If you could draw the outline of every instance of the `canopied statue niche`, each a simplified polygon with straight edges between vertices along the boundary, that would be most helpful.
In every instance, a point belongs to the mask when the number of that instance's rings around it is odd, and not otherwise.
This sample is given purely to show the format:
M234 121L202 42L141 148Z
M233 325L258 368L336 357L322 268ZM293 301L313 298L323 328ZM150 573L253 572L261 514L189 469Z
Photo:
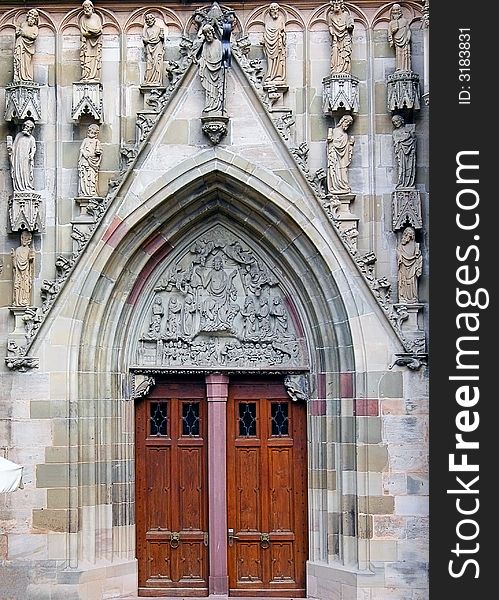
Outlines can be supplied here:
M270 368L278 369L307 368L305 340L298 336L290 311L291 305L273 270L253 251L227 231L217 228L193 244L185 255L167 269L163 277L154 288L143 323L135 357L137 366L181 369L203 367L255 369Z

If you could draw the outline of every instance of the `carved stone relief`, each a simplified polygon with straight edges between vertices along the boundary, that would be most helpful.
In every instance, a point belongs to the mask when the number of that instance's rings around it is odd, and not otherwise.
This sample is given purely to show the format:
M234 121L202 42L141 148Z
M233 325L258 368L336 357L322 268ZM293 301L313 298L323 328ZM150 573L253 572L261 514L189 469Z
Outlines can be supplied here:
M264 83L264 87L275 87L279 90L283 88L287 89L286 46L285 16L278 3L272 3L269 7L265 15L265 29L262 43L267 60L267 72L265 76Z
M249 248L223 229L218 228L202 239L194 243L187 253L170 269L156 287L137 347L136 362L138 367L191 368L196 367L241 368L245 369L307 367L305 340L298 337L290 317L288 301L271 269Z

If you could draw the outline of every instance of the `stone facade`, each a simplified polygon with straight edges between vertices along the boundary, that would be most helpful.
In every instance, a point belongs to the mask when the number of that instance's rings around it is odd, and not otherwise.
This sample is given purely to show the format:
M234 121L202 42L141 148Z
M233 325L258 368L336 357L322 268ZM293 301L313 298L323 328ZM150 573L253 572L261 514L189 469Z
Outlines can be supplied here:
M140 4L103 0L94 4L103 21L101 82L84 91L97 106L74 114L75 84L80 81L80 4L46 1L40 9L32 78L39 86L41 117L35 122L34 191L39 198L40 226L33 229L31 248L35 251L32 305L21 313L12 308L13 265L10 250L19 246L19 232L10 228L9 202L13 195L7 140L21 130L17 122L0 118L0 347L6 358L0 365L0 453L24 466L23 489L0 496L0 576L6 597L14 600L59 598L93 600L137 594L137 568L134 523L134 373L150 370L251 371L251 353L223 364L219 357L183 364L137 358L140 344L153 345L159 341L149 334L154 296L161 293L166 310L172 291L163 283L173 269L190 270L194 245L226 236L225 265L259 264L259 277L250 282L283 300L289 325L284 337L298 348L292 360L289 348L259 353L253 371L271 367L275 373L306 373L309 382L308 419L309 555L307 565L307 597L317 600L422 600L428 597L428 385L425 341L428 287L428 105L398 111L416 128L417 160L413 194L418 225L394 214L394 195L398 180L388 82L395 69L395 54L387 35L391 6L374 0L345 3L354 21L350 75L358 80L358 101L349 133L356 139L348 171L351 194L342 202L325 188L328 131L344 113L324 108L323 81L330 75L331 45L327 22L328 3L311 1L278 5L286 25L286 90L265 87L266 57L262 43L269 3L232 3L232 65L225 70L223 123L202 122L205 94L194 59L199 38L193 8L179 3ZM423 262L416 305L400 305L397 290L397 247L405 225L414 226ZM146 63L142 41L145 13L152 12L164 25L165 86L153 91L143 86ZM0 11L0 108L4 108L12 81L15 31L28 9L6 1ZM82 203L78 188L78 155L90 124L99 122L101 152L97 196ZM426 82L422 2L400 3L411 29L412 71ZM237 279L237 305L244 311L244 277ZM251 345L271 343L265 336L250 338L239 337ZM213 6L201 5L208 20ZM243 317L234 323L243 330Z

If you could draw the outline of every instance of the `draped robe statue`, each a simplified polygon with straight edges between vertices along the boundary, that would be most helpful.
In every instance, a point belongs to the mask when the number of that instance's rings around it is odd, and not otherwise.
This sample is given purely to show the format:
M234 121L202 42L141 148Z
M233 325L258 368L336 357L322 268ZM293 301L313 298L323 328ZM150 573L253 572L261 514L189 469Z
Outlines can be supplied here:
M10 159L13 188L15 192L25 192L34 190L34 183L33 179L34 167L34 158L36 151L36 142L32 132L35 126L34 121L28 120L23 124L22 131L17 134L12 144L11 142L12 138L7 138L7 149Z
M35 51L35 42L38 36L39 31L38 26L39 14L36 9L30 9L26 16L26 20L17 28L15 36L14 59L14 73L13 82L24 81L33 81L33 66L32 62Z
M410 46L411 36L411 32L408 20L403 16L401 8L399 4L394 4L390 12L390 21L388 27L388 40L391 47L395 47L396 59L396 71L411 71L411 50Z
M393 140L395 155L398 167L397 189L404 188L413 188L415 183L416 167L416 135L413 127L404 124L404 119L399 115L392 116L392 122L395 128L393 132Z
M93 124L88 127L87 137L81 143L78 163L79 185L79 195L82 197L97 197L98 193L97 189L99 168L102 158L102 147L100 142L97 138L99 131L99 125Z
M328 191L332 194L346 194L352 192L348 180L348 172L347 170L352 158L354 138L347 134L347 130L353 122L353 118L349 115L344 115L340 120L337 127L329 129L327 141L328 153Z
M198 61L201 83L205 91L205 106L203 112L205 115L210 113L215 114L221 114L223 111L223 88L224 82L223 78L222 55L222 42L216 38L214 30L210 24L204 26L201 31L204 38L200 57Z
M331 0L330 4L331 6L327 16L329 30L331 37L332 50L331 59L331 74L337 74L342 73L351 74L352 37L354 26L354 22L352 17L345 7L343 0Z
M20 247L11 250L13 277L13 306L18 307L26 307L31 305L32 301L32 289L34 274L34 262L35 254L30 246L32 239L32 234L26 230L22 230L20 237Z
M142 39L144 45L146 57L146 67L143 84L146 86L161 86L163 83L164 57L164 31L162 27L156 23L156 18L153 14L149 13L145 15L145 22Z
M285 18L277 3L272 3L265 18L265 29L263 43L264 49L267 59L267 73L265 79L265 83L269 85L273 84L280 85L286 85L286 43Z
M85 0L82 5L83 10L83 14L80 20L80 31L81 35L80 58L81 68L82 72L81 81L100 81L101 77L102 59L102 19L94 10L94 6L91 0Z
M415 230L411 227L407 227L404 231L402 235L401 241L397 248L398 286L399 303L413 304L418 302L418 288L417 281L422 272L422 257L419 244L415 242Z

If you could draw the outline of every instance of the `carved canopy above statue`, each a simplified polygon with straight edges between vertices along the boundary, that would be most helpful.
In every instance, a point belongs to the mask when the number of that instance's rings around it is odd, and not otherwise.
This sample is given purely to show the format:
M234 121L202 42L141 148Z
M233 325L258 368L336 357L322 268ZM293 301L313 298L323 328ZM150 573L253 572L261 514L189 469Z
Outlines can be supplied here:
M308 356L304 337L297 332L303 329L296 321L296 311L292 302L280 284L276 271L251 249L227 230L217 227L199 239L181 256L168 266L149 299L137 343L135 361L137 368L188 370L192 369L243 370L302 370L308 368Z

